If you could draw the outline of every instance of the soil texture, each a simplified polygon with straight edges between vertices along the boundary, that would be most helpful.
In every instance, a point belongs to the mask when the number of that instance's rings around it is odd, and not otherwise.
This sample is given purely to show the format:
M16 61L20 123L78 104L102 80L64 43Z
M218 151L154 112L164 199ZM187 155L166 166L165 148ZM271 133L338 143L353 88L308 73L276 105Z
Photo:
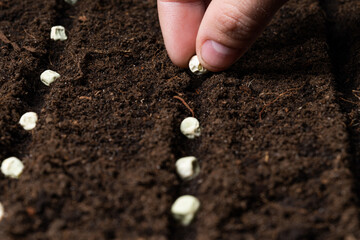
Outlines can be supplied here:
M260 38L238 63L225 72L196 77L187 70L176 68L168 58L163 42L157 16L156 1L80 0L73 7L61 0L36 1L32 0L0 0L0 161L14 155L23 161L25 169L18 181L0 176L0 201L4 206L6 214L0 224L0 239L102 240L109 239L200 239L262 239L291 240L314 239L360 239L359 207L360 175L360 2L356 0L291 0L282 7ZM194 195L201 201L201 207L190 227L182 227L171 218L170 209L173 202L184 193ZM195 156L200 160L201 174L191 181L184 182L175 174L175 160L185 156ZM186 102L200 121L202 136L190 141L180 133L180 122L192 113L179 99ZM18 123L21 115L29 111L38 112L39 119L36 129L26 132ZM46 68L57 72L62 76L48 88L40 82L39 76ZM50 28L56 25L65 26L68 40L61 42L50 40Z

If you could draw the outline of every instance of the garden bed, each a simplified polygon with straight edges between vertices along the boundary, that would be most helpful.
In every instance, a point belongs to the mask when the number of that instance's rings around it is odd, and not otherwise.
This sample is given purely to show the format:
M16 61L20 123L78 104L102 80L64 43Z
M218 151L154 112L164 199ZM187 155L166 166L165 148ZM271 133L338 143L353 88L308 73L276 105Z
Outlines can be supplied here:
M0 239L269 239L359 239L359 169L360 138L357 129L359 101L351 90L359 90L359 24L360 8L357 0L340 1L337 5L330 1L291 0L279 12L260 38L241 60L227 71L199 77L172 65L165 50L157 18L156 1L80 0L73 6L61 1L2 0L0 7L0 160L16 155L26 166L18 181L0 176L0 196L6 215L0 223ZM171 218L170 209L173 202L184 193L196 196L201 202L200 210L190 226L182 227ZM201 168L199 176L185 183L175 173L175 162L178 158L192 155L198 158ZM183 99L193 111L202 128L202 136L190 141L179 130L181 121L192 114L179 98ZM36 129L26 132L18 123L21 115L29 111L37 112L39 119ZM42 84L39 77L47 68L58 72L62 77L48 87ZM65 42L50 40L50 28L55 25L65 26L68 38ZM347 87L342 87L341 79L346 79ZM344 51L352 54L341 55Z

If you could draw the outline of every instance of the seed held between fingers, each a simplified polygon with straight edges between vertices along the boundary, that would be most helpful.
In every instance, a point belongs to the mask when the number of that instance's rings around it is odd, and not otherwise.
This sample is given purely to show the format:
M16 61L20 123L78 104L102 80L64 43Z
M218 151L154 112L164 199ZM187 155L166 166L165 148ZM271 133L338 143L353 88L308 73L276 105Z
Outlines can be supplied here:
M19 124L26 130L31 130L35 128L36 127L36 123L38 119L38 117L36 113L34 112L28 112L24 114L20 117Z
M0 222L4 216L4 208L1 202L0 205Z
M62 26L53 26L51 29L51 31L50 38L56 41L58 40L62 41L67 40L67 37L65 32L65 28Z
M187 117L189 118L186 118L181 122L180 129L183 134L188 138L191 139L195 139L193 138L198 137L201 135L201 131L199 122L196 118L192 117Z
M40 76L40 80L47 86L48 86L53 82L59 78L60 78L60 74L59 74L56 72L51 70L47 70L43 72Z
M187 156L189 157L184 157L177 160L175 166L176 164L176 170L180 178L184 180L190 180L194 178L199 174L200 170L199 164L198 163L197 158L196 158L192 156Z
M171 208L171 212L174 218L175 219L180 222L183 226L187 226L190 224L194 217L200 206L200 202L199 201L196 197L189 195L185 195L180 197L179 197L173 204Z
M6 176L12 178L18 178L21 174L24 168L24 167L23 163L17 158L15 157L11 157L4 160L1 165L1 172Z
M202 75L208 72L208 70L203 67L200 62L197 56L198 55L195 55L190 59L189 64L189 68L191 71L192 72L196 75Z

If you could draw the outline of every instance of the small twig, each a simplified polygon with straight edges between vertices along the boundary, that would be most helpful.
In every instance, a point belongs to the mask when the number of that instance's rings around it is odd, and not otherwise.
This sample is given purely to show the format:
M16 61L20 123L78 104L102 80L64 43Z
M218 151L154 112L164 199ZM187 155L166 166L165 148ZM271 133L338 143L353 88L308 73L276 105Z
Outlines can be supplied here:
M0 38L4 43L9 44L10 42L10 41L1 30L0 32Z
M36 40L36 37L27 32L24 28L23 30L24 32L31 37Z
M360 105L358 103L345 99L341 97L339 97L340 100L356 105Z
M53 62L52 64L50 53L48 56L48 59L50 66L53 66Z
M36 49L32 47L28 46L23 46L23 50L24 49L30 52L35 53L36 53Z
M194 116L194 112L190 107L185 101L184 99L178 96L174 96L173 98L180 100L191 113L192 115L193 118Z
M360 100L360 91L358 90L352 90L353 95Z
M280 94L272 101L264 105L264 106L261 111L260 110L259 116L260 122L262 119L262 114L267 107L268 107L277 101L283 96L289 93L289 92L298 90L303 87L298 87L300 88L293 88L286 91ZM291 93L287 96L291 96L293 94Z
M16 43L9 40L1 30L0 32L0 40L4 41L3 42L7 44L11 44L14 49L14 50L19 51L20 49L20 48Z
M87 100L92 100L92 98L88 96L79 96L78 98L82 100L84 99Z
M80 158L75 158L75 159L65 162L64 165L65 166L67 167L68 166L74 165L79 163L83 160Z

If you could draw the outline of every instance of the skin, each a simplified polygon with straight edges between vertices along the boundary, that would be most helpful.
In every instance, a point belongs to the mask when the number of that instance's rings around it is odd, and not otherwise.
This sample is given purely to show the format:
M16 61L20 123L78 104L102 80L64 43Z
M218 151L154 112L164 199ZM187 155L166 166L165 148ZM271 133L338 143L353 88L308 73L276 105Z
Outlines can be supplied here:
M158 0L158 10L160 23L166 48L169 56L173 63L178 66L184 68L188 66L189 59L196 53L202 65L209 70L215 72L224 70L228 68L242 56L258 37L276 12L287 0L180 0Z

